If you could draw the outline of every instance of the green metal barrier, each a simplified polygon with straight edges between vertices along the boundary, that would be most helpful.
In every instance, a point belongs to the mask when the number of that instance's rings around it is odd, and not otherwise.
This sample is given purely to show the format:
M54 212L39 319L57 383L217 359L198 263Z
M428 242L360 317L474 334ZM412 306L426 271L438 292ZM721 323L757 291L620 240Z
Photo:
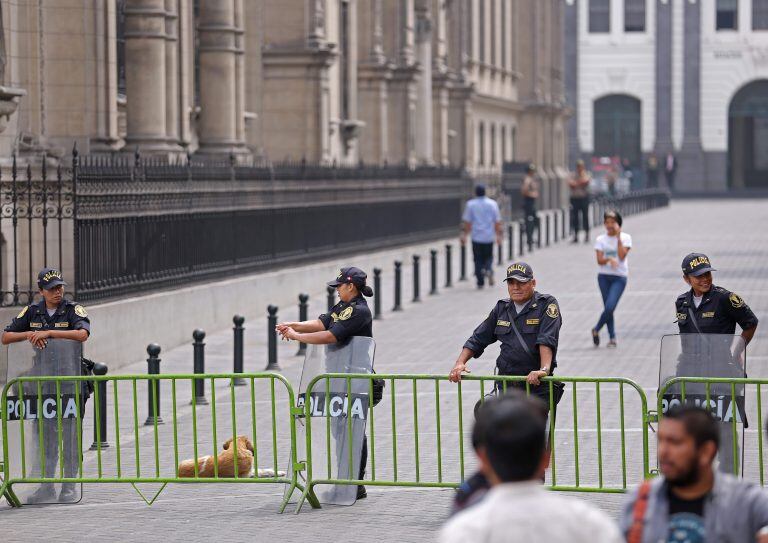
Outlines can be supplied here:
M500 387L523 386L525 377L497 376L463 376L461 384L450 383L445 375L349 374L323 374L312 380L307 387L307 391L325 391L325 407L321 413L329 413L330 379L346 380L347 397L351 397L352 380L368 380L369 397L373 396L373 379L384 379L387 385L383 400L376 408L369 404L367 423L370 479L333 479L330 453L326 454L326 465L316 465L312 450L319 448L329 451L332 437L330 417L312 417L310 401L305 403L306 451L306 486L297 507L297 513L316 485L330 484L443 488L457 487L475 464L469 439L475 402L484 400L498 382ZM547 484L551 490L598 492L621 492L649 476L648 441L648 407L644 390L631 380L620 378L553 377L544 379L549 385L549 407L552 414L554 403L552 383L561 382L567 386L557 410L556 422L549 425L551 460ZM579 448L592 445L597 452L597 462L587 464L579 459ZM320 423L326 426L324 443L313 443L311 425ZM358 473L350 449L348 474ZM595 428L579 428L588 420L594 420ZM421 453L426 446L432 449L428 459ZM630 401L633 426L627 425ZM348 437L352 435L350 416L349 421ZM633 472L628 466L643 466Z
M768 379L752 378L716 378L694 377L675 377L664 383L657 396L657 407L659 420L663 419L663 414L672 402L692 404L708 408L719 419L730 427L730 443L723 443L721 434L720 451L729 446L732 459L732 473L742 475L745 479L758 480L761 486L765 486L765 471L763 459L763 434L764 428L762 408L762 393L768 385ZM758 453L756 460L752 455L745 457L744 450L756 448ZM746 419L750 430L746 431L743 423ZM747 402L748 397L754 400Z
M0 481L0 496L6 496L12 506L21 506L12 486L25 483L129 483L147 504L152 505L168 483L278 483L288 485L280 510L282 512L295 489L305 490L297 479L304 466L296 460L296 418L302 411L297 408L293 388L285 378L275 373L248 374L168 375L141 375L70 377L19 377L8 382L2 391L2 477ZM93 426L95 451L79 457L76 477L66 477L61 453L54 476L44 476L46 461L43 439L43 419L26 420L27 413L12 423L18 425L18 443L9 442L9 421L8 397L12 391L17 394L23 411L23 391L37 388L37 413L42 413L42 383L54 383L59 394L62 384L83 381L105 381L112 407L103 415L96 406L95 419L108 414L111 419L111 436L100 436L99 423ZM254 449L254 477L239 476L236 468L231 476L224 476L219 472L218 455L222 453L221 444L228 438L236 439L238 435L244 435L252 441ZM25 433L36 423L40 442L39 458L29 458ZM160 394L154 394L154 415L141 422L139 416L140 406L145 404L150 383ZM210 403L198 402L193 391L193 381L202 380L210 386ZM56 431L58 451L63 451L61 395L57 394ZM213 477L200 477L200 454L213 456ZM170 400L170 424L165 424L158 414L158 395ZM179 477L179 465L186 458L194 459L194 477ZM83 433L92 421L77 416L78 446L82 450ZM148 499L136 485L142 483L157 483L162 486ZM78 414L83 412L80 386L74 388ZM289 475L280 474L278 458L290 463ZM259 402L266 404L268 416L257 416ZM30 465L39 461L39 475L33 475ZM319 506L311 492L303 492L314 506ZM272 471L259 478L260 467L267 467ZM99 389L97 385L93 404L99 406ZM107 437L114 443L106 449L101 444ZM245 387L235 386L235 379L245 380ZM223 407L226 416L219 417Z

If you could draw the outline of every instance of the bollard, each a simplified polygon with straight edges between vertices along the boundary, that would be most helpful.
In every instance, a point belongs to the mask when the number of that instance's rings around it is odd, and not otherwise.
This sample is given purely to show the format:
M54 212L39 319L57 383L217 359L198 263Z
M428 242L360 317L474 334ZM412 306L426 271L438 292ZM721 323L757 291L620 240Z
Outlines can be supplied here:
M445 287L448 288L452 287L452 245L446 243L445 247L446 251L446 268L445 266L446 276Z
M205 355L204 351L205 345L202 340L205 338L205 331L201 329L196 329L193 333L193 373L201 375L205 373ZM194 403L198 405L207 405L208 402L205 396L205 382L203 378L194 378L193 399L190 404Z
M431 248L430 253L430 290L429 295L435 295L438 293L437 286L437 251Z
M233 318L234 329L233 327L233 343L234 347L233 358L233 373L244 373L244 365L243 361L244 355L244 329L243 325L245 318L240 315L235 315ZM246 385L246 381L241 378L234 378L234 386L242 386Z
M106 381L99 381L94 383L94 388L96 395L94 399L94 440L89 450L95 450L108 448L109 444L107 438L107 422ZM108 370L107 365L100 363L95 363L92 371L94 375L102 376L107 374Z
M514 231L513 224L509 223L507 226L507 260L510 261L514 259Z
M382 314L381 307L381 276L382 270L378 268L374 268L373 273L374 271L374 319L379 320L382 318L381 315Z
M553 243L559 243L559 214L557 210L554 210L552 217L553 217Z
M551 238L550 240L551 234L551 220L550 215L548 212L545 217L545 223L546 231L545 244L548 248L550 246Z
M413 297L412 302L416 303L421 301L420 296L420 255L413 255Z
M268 333L268 362L265 371L280 371L281 369L278 364L277 359L277 333L276 329L277 323L277 315L278 307L270 304L267 309L268 313L267 325Z
M535 218L536 232L536 245L538 249L542 249L542 234L541 221L540 214L537 213Z
M525 246L526 240L524 239L525 235L525 229L526 227L525 220L521 220L518 224L519 228L518 233L519 231L519 246L518 244L519 252L519 257L522 257L525 253Z
M163 420L161 416L161 399L159 381L158 379L148 379L148 415L144 424L146 426L151 426L155 424L163 424ZM149 356L147 360L147 375L160 375L160 360L159 356L161 349L160 345L153 343L148 345L146 350Z
M467 252L466 243L462 243L460 247L460 276L459 281L467 281L466 270L466 264Z
M402 265L402 261L394 261L394 306L392 310L396 312L402 310L401 303L401 299Z
M497 241L497 265L501 266L502 264L503 266L503 239Z
M308 317L308 303L309 295L301 293L298 298L299 300L299 322L307 321ZM299 348L296 354L298 356L303 356L306 352L307 345L303 343L299 343Z
M560 211L561 215L561 238L566 240L567 236L567 225L569 224L569 220L566 219L567 210L563 207Z
M336 303L335 300L335 296L336 290L334 287L328 286L327 289L327 311L328 309L329 313Z

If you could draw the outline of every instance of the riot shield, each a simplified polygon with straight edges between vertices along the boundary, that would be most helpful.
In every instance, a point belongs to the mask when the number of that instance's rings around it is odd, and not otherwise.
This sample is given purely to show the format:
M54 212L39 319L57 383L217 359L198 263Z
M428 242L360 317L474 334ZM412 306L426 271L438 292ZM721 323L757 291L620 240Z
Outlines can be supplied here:
M299 388L298 403L301 408L309 402L309 422L302 418L302 423L311 427L313 479L338 479L345 480L362 478L361 460L363 453L366 423L369 412L369 380L336 378L316 380L309 391L308 387L316 376L327 373L372 374L375 348L375 343L372 338L357 336L342 344L322 345L308 345ZM357 486L351 485L320 484L314 489L321 504L352 505L356 500ZM306 458L305 443L299 440L299 460Z
M710 411L720 422L719 471L739 474L743 465L744 428L748 425L745 407L744 386L733 386L729 383L681 382L667 384L674 377L745 378L747 357L745 341L740 336L717 334L681 334L663 336L661 342L659 384L662 413L676 405L685 404L701 406Z
M10 386L4 405L0 406L7 421L7 431L10 479L57 479L77 477L82 448L81 427L87 391L82 382L62 380L18 381ZM81 375L82 342L62 339L49 339L45 348L37 349L27 342L14 343L5 348L6 382L18 378L43 376L48 377ZM82 484L46 482L14 483L14 491L22 504L75 503L82 499Z

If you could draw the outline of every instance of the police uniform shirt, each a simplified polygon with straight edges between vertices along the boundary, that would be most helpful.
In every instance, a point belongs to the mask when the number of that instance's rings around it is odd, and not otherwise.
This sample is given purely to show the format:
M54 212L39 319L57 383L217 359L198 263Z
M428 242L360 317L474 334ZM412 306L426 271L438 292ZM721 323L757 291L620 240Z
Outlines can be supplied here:
M357 336L372 337L372 316L367 303L361 295L348 302L340 302L333 306L328 313L321 314L318 318L323 324L326 330L331 332L340 344L352 336Z
M497 341L501 341L501 352L496 362L500 375L526 375L541 368L541 362L538 346L543 345L553 350L552 372L556 366L556 355L562 319L557 301L553 296L534 292L533 297L518 315L511 299L500 300L488 316L475 330L463 347L472 350L474 359L480 357L487 346ZM526 353L511 326L513 320L534 358Z
M693 289L679 296L675 302L677 322L680 333L693 333L718 334L734 334L736 322L744 330L752 328L758 324L758 319L740 296L721 287L713 286L708 293L704 294L701 302L697 308L693 300ZM691 320L691 311L699 329L699 331Z
M7 332L21 332L45 330L76 330L85 329L90 336L90 321L86 311L83 306L68 300L63 300L51 317L47 314L45 301L41 299L39 303L26 306L11 323L3 329Z

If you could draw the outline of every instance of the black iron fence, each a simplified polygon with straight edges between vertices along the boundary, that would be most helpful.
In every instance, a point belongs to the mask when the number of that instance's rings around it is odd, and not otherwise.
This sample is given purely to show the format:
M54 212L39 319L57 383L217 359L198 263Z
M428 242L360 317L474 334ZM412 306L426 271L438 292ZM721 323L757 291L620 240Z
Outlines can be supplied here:
M234 160L217 162L183 159L172 162L138 156L80 157L74 152L70 166L59 165L51 177L46 159L20 173L14 163L7 180L0 178L2 209L0 221L4 244L0 261L3 306L28 304L37 293L36 272L46 265L60 268L70 283L68 295L87 301L185 284L195 280L237 274L351 252L358 252L438 238L455 232L462 204L471 184L460 169L396 166L321 166L301 162L277 164L237 165Z

